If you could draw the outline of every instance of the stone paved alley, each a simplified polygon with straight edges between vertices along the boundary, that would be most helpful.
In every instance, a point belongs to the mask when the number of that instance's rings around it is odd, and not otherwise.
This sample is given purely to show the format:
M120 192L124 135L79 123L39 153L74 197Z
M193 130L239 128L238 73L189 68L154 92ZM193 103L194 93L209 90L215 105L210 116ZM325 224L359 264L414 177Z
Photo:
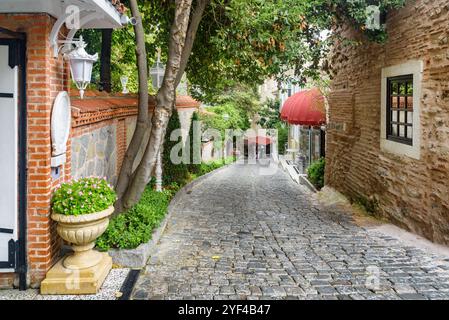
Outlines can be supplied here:
M273 175L260 175L261 166L234 164L205 180L182 198L170 220L156 251L141 274L133 292L133 299L445 299L449 298L449 261L401 243L393 237L357 226L349 215L339 210L322 206L313 199L309 191L294 183L284 172L280 171Z

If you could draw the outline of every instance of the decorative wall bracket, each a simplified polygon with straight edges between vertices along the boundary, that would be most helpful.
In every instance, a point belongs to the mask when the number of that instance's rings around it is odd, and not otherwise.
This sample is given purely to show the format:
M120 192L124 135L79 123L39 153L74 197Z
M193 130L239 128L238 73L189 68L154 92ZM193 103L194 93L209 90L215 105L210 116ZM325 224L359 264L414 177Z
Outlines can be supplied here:
M58 19L53 26L52 30L50 34L50 44L53 48L53 56L57 58L60 51L67 52L71 50L72 48L73 39L77 31L79 31L83 26L92 21L96 19L101 19L104 17L97 12L93 11L88 14L79 21L79 25L75 28L75 27L71 28L65 40L59 40L60 30L67 20L71 17L72 13L66 13L60 17Z

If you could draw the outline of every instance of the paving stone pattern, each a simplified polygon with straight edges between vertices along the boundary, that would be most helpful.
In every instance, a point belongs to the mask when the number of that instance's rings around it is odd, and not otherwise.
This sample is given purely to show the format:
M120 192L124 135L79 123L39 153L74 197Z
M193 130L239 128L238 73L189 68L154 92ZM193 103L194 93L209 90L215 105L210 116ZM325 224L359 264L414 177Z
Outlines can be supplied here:
M154 254L141 274L133 292L133 299L331 299L449 299L449 262L444 259L404 245L394 238L356 226L349 215L334 208L323 207L312 198L309 192L296 184L280 169L275 175L261 175L260 166L235 164L207 179L181 199Z

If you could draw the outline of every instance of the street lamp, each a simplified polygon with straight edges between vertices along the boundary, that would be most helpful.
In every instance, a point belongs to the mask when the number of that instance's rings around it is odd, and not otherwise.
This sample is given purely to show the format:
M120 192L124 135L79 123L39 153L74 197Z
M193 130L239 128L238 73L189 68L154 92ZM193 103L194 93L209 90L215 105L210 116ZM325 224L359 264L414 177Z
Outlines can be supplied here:
M127 90L127 85L129 78L126 76L121 76L120 79L123 90L122 89L122 94L128 94L129 92L128 88Z
M153 88L157 90L161 88L163 81L165 73L165 67L161 60L161 51L159 47L157 57L157 61L150 70L150 74L152 81ZM163 188L162 187L163 181L162 176L163 172L162 163L162 156L163 148L162 145L157 156L155 172L156 176L156 191L161 192Z
M159 48L158 53L157 60L156 62L150 70L150 75L152 79L152 83L154 88L158 91L162 85L165 73L165 67L163 63L161 63L160 58L161 53Z
M85 50L86 44L83 40L82 36L80 36L79 40L74 42L75 46L75 49L66 54L65 58L69 60L72 78L80 92L80 98L83 99L84 93L87 86L91 81L93 63L98 60L98 54L93 55L89 55Z

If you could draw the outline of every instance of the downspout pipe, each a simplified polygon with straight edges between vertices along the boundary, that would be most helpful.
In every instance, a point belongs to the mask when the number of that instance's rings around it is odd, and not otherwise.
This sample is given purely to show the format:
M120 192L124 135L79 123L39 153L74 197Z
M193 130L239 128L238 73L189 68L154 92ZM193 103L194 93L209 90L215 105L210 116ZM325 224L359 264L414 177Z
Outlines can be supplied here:
M19 202L19 237L17 263L17 271L19 275L19 290L23 291L27 289L27 273L28 269L27 260L27 113L26 70L26 34L24 34L23 39L18 41L19 43L21 74L21 86L20 84L21 96L19 117Z

